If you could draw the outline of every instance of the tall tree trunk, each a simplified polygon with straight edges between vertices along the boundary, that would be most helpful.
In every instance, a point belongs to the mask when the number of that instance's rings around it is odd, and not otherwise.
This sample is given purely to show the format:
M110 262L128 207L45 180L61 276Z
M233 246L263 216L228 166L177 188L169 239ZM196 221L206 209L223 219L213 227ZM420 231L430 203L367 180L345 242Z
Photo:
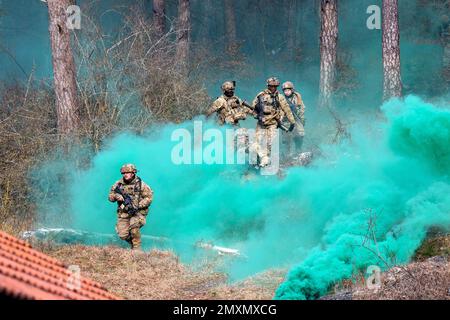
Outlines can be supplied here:
M205 43L210 42L211 34L215 34L215 11L211 0L200 0L202 3L202 10L201 12L202 16L200 28L199 33L199 38L201 42Z
M383 56L384 78L384 93L383 97L385 101L393 97L398 97L402 96L402 89L400 55L400 40L398 14L398 0L383 0L383 19L382 34Z
M160 38L164 36L165 32L165 0L153 0L153 17L156 35Z
M235 0L224 0L225 14L225 21L227 45L227 50L229 54L235 54L238 48L237 43L237 39L236 22L234 4Z
M289 53L289 57L292 58L294 57L294 53L296 45L296 38L297 34L296 30L297 24L296 22L297 18L297 1L295 0L286 0L286 7L288 20L287 35L287 48Z
M328 108L332 106L332 96L336 72L337 51L338 29L338 15L337 0L321 0L321 24L320 47L321 60L320 73L320 89L319 106Z
M48 0L49 22L49 29L52 53L52 57L54 80L54 84L56 99L57 121L58 133L63 135L76 132L79 126L79 107L77 95L77 90L75 66L70 44L70 35L69 30L66 25L67 18L66 11L67 7L71 4L71 0Z
M448 88L450 84L450 26L448 26L446 33L443 37L443 42L444 50L442 59L442 63L443 77L446 84L447 89Z
M183 73L187 73L188 64L189 60L190 38L191 21L190 16L190 0L179 0L178 13L178 33L177 40L176 59L180 66Z
M439 29L440 40L443 48L442 63L442 72L444 83L443 82L444 88L448 88L450 84L450 19L447 15L441 16L441 25Z

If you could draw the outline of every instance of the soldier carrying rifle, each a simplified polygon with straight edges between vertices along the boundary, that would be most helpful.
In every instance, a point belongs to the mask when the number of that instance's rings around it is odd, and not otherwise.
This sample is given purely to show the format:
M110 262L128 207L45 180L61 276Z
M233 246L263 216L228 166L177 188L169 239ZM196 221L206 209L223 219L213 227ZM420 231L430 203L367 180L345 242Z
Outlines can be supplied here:
M109 195L109 201L118 203L118 207L117 211L118 219L116 226L116 231L120 238L128 242L133 250L141 250L141 235L140 230L146 223L146 218L148 214L150 206L153 200L153 190L137 176L137 170L135 165L131 164L127 164L121 167L121 173L123 177L112 186Z

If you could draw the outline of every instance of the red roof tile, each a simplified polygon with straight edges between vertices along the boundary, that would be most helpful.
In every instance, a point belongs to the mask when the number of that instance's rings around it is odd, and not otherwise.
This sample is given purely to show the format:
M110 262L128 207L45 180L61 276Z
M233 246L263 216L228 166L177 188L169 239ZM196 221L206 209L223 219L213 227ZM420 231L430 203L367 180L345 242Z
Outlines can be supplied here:
M65 265L58 260L32 249L31 245L10 235L0 231L0 295L4 295L20 299L53 300L115 300L119 298L110 293L98 283L82 276L79 277L68 269Z

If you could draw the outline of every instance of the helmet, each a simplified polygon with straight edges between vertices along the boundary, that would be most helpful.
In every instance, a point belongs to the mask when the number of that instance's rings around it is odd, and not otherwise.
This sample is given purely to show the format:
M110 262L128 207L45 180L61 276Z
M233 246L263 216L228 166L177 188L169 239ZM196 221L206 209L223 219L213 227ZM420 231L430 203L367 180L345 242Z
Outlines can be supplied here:
M235 89L235 83L231 81L226 81L228 82L223 83L221 87L221 88L223 92L228 91L234 91Z
M284 90L289 89L294 90L295 88L294 89L294 84L292 82L288 81L284 83L283 82L282 89Z
M270 86L277 86L277 88L280 84L280 82L276 77L272 77L267 80L267 85Z
M131 173L137 173L137 170L135 165L133 164L126 164L122 166L120 172L122 173L120 174Z

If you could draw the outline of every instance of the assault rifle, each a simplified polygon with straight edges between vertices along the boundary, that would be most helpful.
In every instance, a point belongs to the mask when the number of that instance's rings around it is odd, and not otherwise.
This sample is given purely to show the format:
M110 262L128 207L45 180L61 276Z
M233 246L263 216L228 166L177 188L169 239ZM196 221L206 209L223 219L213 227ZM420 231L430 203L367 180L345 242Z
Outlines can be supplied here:
M123 192L122 188L121 188L118 184L114 190L115 193L120 194L123 198L124 200L122 204L121 203L121 208L131 215L132 216L136 215L138 213L138 209L135 208L133 204L133 202L131 196Z
M279 128L286 132L290 132L295 128L291 125L290 127L288 127L283 123L282 122L282 121L277 119L278 124L278 128Z
M278 128L286 132L292 132L294 128L294 124L289 127L287 127L278 117L278 113L274 115L270 118L276 120ZM254 110L256 114L255 118L259 121L261 121L263 117L262 111L263 107L263 103L260 97L258 97L258 104L257 104L255 109ZM279 103L278 99L276 99L274 105L275 109L280 109Z
M242 105L250 109L250 110L254 110L253 108L247 101L243 100L241 102Z

